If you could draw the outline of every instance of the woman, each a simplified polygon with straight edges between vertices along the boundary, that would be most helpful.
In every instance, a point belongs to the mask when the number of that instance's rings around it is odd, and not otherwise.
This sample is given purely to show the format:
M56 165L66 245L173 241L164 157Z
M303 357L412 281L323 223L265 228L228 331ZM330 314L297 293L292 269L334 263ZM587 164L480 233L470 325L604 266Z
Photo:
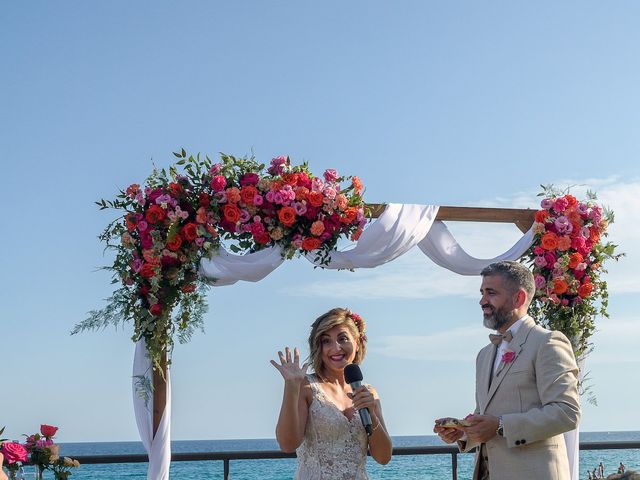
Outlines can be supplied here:
M4 461L4 457L2 453L0 453L0 480L7 480L8 478L4 472L4 471L2 468L3 463Z
M284 394L276 431L276 439L284 452L297 452L298 466L295 478L299 480L363 480L368 478L365 469L367 448L378 463L385 464L391 460L392 446L383 418L380 401L377 393L373 387L365 384L353 391L344 378L344 368L351 363L361 364L366 352L365 324L362 318L347 309L335 308L316 319L312 325L309 337L310 362L315 373L307 375L308 362L300 366L298 349L294 348L293 359L289 347L285 347L285 353L278 352L280 363L270 360L284 378ZM373 433L368 437L357 410L368 407L372 421Z

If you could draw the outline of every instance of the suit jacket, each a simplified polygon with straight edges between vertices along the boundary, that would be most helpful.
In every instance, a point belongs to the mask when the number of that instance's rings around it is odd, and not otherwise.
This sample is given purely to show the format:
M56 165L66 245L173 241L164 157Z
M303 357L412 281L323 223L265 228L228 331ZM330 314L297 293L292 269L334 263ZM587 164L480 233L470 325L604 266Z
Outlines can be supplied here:
M536 324L531 317L526 317L510 343L510 348L515 354L514 360L509 363L501 363L491 379L497 347L490 343L479 352L476 361L476 413L503 417L504 437L497 435L486 443L491 480L509 480L520 478L555 480L571 480L563 433L575 429L579 421L580 411L578 387L578 369L570 342L561 332L547 330ZM470 442L461 442L461 449L466 452L480 445ZM480 449L478 449L473 479L477 479Z

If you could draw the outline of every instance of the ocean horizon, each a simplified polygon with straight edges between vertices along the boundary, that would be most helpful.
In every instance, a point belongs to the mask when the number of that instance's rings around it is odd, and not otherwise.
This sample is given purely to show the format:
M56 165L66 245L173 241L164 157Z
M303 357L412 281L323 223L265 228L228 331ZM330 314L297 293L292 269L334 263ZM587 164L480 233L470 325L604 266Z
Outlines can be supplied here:
M382 466L368 458L367 469L370 479L440 480L451 478L451 455L436 455L396 456L388 465ZM256 480L283 480L293 478L296 466L296 459L275 459L271 460L232 460L230 464L230 475L231 479ZM274 438L260 439L190 440L172 440L172 453L262 450L277 450L278 446ZM640 471L640 449L624 450L597 450L580 452L580 478L587 478L587 471L591 471L602 462L607 474L614 473L621 461L630 470ZM147 463L84 465L72 472L71 480L125 479L146 480ZM62 456L146 454L141 441L124 441L120 442L78 442L60 443ZM171 466L171 479L176 480L191 480L200 478L223 479L223 461L200 461L195 462L173 462ZM580 442L611 441L640 441L640 431L614 431L610 432L580 432ZM392 436L394 447L406 447L444 445L435 434L422 436ZM458 459L458 478L462 480L471 478L473 454L459 454Z

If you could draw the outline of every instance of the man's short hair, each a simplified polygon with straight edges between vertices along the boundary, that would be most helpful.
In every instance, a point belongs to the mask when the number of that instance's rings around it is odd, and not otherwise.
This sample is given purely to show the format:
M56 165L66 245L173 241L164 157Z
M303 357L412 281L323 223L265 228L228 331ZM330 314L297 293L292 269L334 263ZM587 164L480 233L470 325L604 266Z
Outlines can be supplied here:
M527 295L527 303L529 305L535 294L535 284L533 275L529 268L521 263L514 261L501 261L490 264L481 271L481 277L499 275L513 288L514 293L521 288L524 289Z

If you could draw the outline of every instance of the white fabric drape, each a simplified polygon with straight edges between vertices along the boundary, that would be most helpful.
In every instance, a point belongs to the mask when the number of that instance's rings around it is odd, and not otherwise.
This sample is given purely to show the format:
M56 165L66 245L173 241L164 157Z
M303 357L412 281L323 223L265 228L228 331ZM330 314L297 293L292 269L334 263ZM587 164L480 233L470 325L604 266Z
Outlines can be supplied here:
M439 207L431 205L389 204L379 218L369 224L354 247L348 250L332 253L331 258L324 268L339 269L372 268L394 260L416 246L427 256L438 265L463 275L478 275L485 266L497 260L516 260L530 247L534 236L530 230L509 250L491 259L478 259L468 255L456 241L443 223L435 220ZM222 249L212 258L201 261L200 275L215 286L231 285L241 280L255 282L262 279L283 263L279 246L244 255L234 255ZM136 418L140 434L150 459L148 480L168 480L170 460L170 381L167 373L167 407L155 438L153 438L151 409L147 408L137 394L134 380L134 403ZM134 375L151 375L151 364L145 353L144 341L137 342L134 363ZM315 254L311 252L305 257L315 264Z
M171 459L170 431L171 419L171 396L170 373L167 368L166 381L166 406L155 437L153 433L153 396L147 403L140 395L140 378L144 376L146 385L153 385L152 378L152 363L146 352L146 342L142 339L136 343L133 367L133 376L132 380L134 412L139 433L144 447L148 454L149 460L147 480L169 480L169 471Z

